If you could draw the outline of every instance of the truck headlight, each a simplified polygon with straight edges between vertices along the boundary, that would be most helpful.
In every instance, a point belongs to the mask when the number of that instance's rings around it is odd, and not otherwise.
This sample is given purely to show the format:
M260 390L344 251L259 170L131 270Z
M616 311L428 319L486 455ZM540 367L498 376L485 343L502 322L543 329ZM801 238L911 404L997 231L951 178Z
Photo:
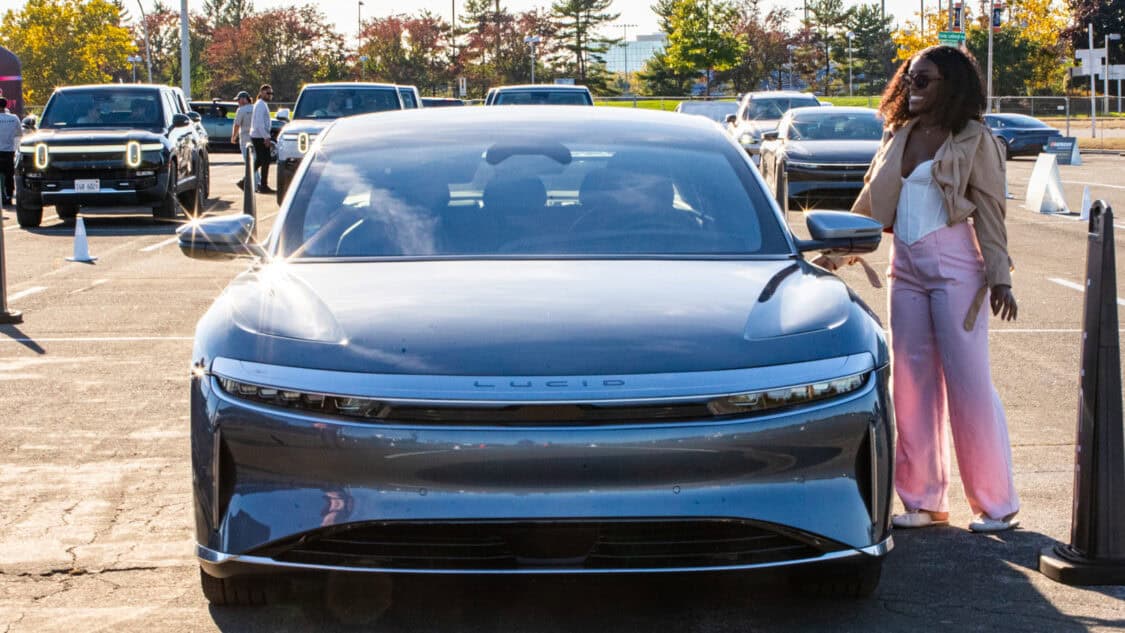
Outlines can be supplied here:
M49 163L49 153L48 146L44 143L39 143L35 145L34 156L34 165L37 169L42 170L46 169Z
M134 169L140 166L142 162L142 151L141 144L137 141L128 141L126 145L125 159L125 163L128 168Z
M310 139L308 134L304 132L298 133L297 142L297 148L300 153L303 154L307 152L309 148L309 143Z

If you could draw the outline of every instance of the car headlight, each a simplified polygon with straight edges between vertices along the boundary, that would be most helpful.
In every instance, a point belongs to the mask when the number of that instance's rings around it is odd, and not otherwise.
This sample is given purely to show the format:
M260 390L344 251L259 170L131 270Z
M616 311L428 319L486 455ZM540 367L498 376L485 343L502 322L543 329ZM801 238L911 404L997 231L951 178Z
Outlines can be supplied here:
M247 383L220 376L216 376L219 385L224 392L234 397L266 405L305 411L310 411L322 414L362 418L377 418L386 406L383 402L371 399L296 391Z
M140 166L142 161L142 153L141 144L135 140L127 142L125 156L125 163L128 168L136 168Z
M42 170L46 169L49 163L49 153L48 146L44 143L39 143L35 145L34 152L34 164L36 168Z
M310 139L309 134L303 132L298 134L297 141L297 148L300 153L303 154L307 152L309 147Z
M757 136L751 133L743 133L739 138L740 144L745 145L749 145L756 144L758 140Z
M795 167L810 169L815 169L823 167L824 165L818 163L788 160L787 165Z
M296 141L299 135L298 133L294 132L288 132L281 134L280 139L282 141Z
M759 412L772 409L806 404L835 397L858 390L864 385L868 372L848 376L826 381L732 395L713 400L708 403L708 409L715 415L733 415Z

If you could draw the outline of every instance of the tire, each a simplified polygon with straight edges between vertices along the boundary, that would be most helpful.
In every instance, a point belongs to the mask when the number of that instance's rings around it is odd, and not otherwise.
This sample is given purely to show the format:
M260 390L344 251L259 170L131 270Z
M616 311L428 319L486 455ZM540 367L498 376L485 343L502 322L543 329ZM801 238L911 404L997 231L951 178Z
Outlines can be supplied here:
M210 604L218 606L261 606L277 601L278 597L275 584L269 582L264 578L251 576L243 577L218 578L210 575L200 568L200 581L203 594Z
M23 193L22 188L17 188L17 193L16 197L17 207L16 212L18 225L23 228L36 228L40 226L42 222L43 208L41 203L36 204L27 200L27 196Z
M55 205L57 215L65 224L71 224L75 222L79 209L78 205L72 204L64 204L60 203Z
M154 207L153 212L154 217L160 219L176 219L178 212L179 202L176 195L176 189L178 178L177 167L175 163L171 164L168 181L168 186L162 199L159 204Z
M812 596L826 598L849 598L853 599L870 597L878 587L881 575L883 559L879 558L860 563L842 564L835 566L817 566L799 572L790 580L793 587L802 593Z
M789 211L788 200L788 194L787 183L785 177L785 167L783 162L775 166L775 198L784 215L787 217Z
M278 205L281 205L290 183L291 177L287 177L285 174L285 170L282 169L279 162L277 172L277 179L278 181L276 191L276 200Z
M210 177L209 168L210 170L209 156L207 152L201 152L201 167L197 177L201 179L200 198L200 209L204 207L210 195Z

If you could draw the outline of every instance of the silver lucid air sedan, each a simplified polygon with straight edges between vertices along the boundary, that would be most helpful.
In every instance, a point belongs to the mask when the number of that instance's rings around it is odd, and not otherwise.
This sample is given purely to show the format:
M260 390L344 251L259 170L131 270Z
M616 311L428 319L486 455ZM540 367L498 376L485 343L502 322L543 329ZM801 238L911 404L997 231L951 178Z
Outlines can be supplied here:
M713 123L702 118L612 109L516 107L382 113L338 120L313 143L270 235L261 245L251 239L251 215L213 217L182 226L179 246L190 257L252 257L253 266L235 279L198 323L193 358L191 418L195 527L205 595L215 603L260 601L261 573L308 570L430 574L659 573L790 567L806 586L854 594L873 591L890 539L892 424L886 341L873 314L839 278L807 262L803 252L868 252L879 244L880 226L867 218L832 212L808 213L809 241L793 236L745 152Z

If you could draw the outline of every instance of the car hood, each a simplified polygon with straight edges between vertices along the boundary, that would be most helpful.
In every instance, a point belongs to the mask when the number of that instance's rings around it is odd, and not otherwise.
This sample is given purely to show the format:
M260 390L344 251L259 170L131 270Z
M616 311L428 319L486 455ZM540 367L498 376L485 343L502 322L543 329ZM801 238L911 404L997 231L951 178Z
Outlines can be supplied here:
M789 141L786 145L786 154L790 159L799 160L814 160L819 163L869 163L874 157L881 142L877 140L803 140L801 141Z
M758 121L743 121L739 122L736 129L739 134L750 132L756 133L760 135L765 132L776 131L781 120L760 120Z
M315 135L336 121L334 119L318 119L314 120L306 119L298 119L285 124L281 131L283 133L305 133L311 135Z
M800 260L750 261L527 260L523 261L468 261L297 263L265 266L237 277L200 323L197 335L197 359L216 356L272 364L356 372L458 375L591 375L659 373L743 368L820 359L865 352L880 358L874 317L838 278Z
M38 143L42 142L55 145L122 144L132 140L140 142L159 142L165 138L160 132L141 129L127 128L79 128L77 129L43 129L22 137L21 144Z

